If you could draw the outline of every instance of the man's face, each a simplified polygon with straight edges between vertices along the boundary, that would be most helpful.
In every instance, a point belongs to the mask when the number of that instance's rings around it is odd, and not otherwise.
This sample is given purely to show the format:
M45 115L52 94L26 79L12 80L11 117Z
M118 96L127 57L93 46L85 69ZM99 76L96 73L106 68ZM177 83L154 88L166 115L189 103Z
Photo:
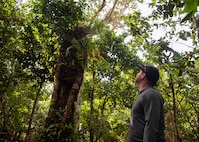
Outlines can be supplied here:
M144 79L145 75L145 74L141 69L137 74L135 79L135 83L138 84Z

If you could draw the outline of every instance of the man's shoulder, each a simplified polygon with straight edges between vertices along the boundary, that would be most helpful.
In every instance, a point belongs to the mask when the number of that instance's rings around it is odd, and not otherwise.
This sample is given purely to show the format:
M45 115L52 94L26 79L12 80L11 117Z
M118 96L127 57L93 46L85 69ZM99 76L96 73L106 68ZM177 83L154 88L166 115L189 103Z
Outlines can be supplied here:
M156 97L162 96L160 94L155 88L150 87L148 88L144 91L142 93L143 98L144 97L148 97L146 98L151 97L149 98L153 97L151 98Z
M150 93L155 94L159 94L159 93L155 88L151 87L147 88L141 93L146 94Z

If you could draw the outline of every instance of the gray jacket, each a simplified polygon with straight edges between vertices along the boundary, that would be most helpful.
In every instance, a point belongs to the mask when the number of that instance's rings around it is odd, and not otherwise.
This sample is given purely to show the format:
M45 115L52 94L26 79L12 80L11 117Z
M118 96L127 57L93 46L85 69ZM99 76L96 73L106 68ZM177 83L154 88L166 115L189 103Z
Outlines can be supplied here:
M130 133L129 142L165 142L164 130L165 128L164 121L163 98L154 88L150 87L141 91L139 96L132 109L130 127Z

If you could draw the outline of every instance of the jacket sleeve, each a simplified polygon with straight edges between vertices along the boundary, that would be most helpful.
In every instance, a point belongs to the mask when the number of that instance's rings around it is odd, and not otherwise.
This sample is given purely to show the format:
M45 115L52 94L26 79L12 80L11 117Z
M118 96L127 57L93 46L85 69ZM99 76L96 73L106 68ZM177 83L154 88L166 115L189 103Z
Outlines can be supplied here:
M159 94L156 93L158 92L150 91L146 94L144 95L143 100L144 111L145 121L145 125L143 137L143 142L156 142L157 140L157 136L160 116L160 112L161 104L159 98Z

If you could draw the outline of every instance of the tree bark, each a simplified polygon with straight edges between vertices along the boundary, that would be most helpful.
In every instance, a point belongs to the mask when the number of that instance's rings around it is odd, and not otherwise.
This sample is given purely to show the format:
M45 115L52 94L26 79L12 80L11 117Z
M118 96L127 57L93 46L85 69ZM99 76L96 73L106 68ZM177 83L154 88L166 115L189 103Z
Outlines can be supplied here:
M39 88L37 92L35 100L33 106L32 111L29 118L28 128L26 134L25 140L23 141L28 142L30 141L30 136L32 124L33 118L35 111L36 107L40 94L42 87L43 82L40 82L39 84Z
M115 0L113 6L110 11L106 17L104 21L106 22L104 23L109 23L112 15L115 9L118 2L118 0Z
M172 91L173 103L173 117L174 131L178 141L181 142L182 142L182 140L179 134L179 132L177 126L177 114L176 110L177 112L176 103L175 94L173 80L172 81L172 76L170 73L170 83L169 84Z
M197 116L197 136L198 142L199 142L199 114L197 114L198 118Z
M99 140L100 140L101 135L102 131L101 133L104 121L104 112L106 104L108 100L108 96L106 94L105 97L101 107L101 111L100 109L101 112L100 121L98 130L97 135L96 142Z
M84 65L86 64L87 54L85 54L86 50L81 43L81 49L72 45L71 41L75 38L78 42L86 35L86 31L84 27L78 27L72 31L68 31L69 40L64 42L61 46L59 59L55 73L54 86L54 90L52 94L51 104L50 106L48 115L46 119L45 127L47 130L44 136L44 140L50 142L63 142L68 141L66 142L74 141L75 136L74 136L74 129L76 128L75 123L77 117L74 116L76 111L75 104L77 103L78 97L80 97L79 93L83 79L84 69ZM77 58L77 52L80 52L85 59L81 60Z
M94 142L94 133L93 122L94 124L93 116L94 106L93 108L94 95L94 91L95 87L94 89L95 80L94 82L95 78L95 74L94 65L93 63L93 69L92 80L92 84L91 89L89 93L90 103L90 113L89 120L90 126L89 130L90 136L89 135L90 139L90 142Z

